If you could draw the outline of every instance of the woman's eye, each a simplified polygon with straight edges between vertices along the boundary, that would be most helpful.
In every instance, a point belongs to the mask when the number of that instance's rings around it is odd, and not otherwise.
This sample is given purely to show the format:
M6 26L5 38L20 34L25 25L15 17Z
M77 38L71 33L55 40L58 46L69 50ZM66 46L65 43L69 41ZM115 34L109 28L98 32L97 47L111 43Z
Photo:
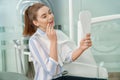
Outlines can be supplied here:
M43 18L46 18L46 16L43 16Z

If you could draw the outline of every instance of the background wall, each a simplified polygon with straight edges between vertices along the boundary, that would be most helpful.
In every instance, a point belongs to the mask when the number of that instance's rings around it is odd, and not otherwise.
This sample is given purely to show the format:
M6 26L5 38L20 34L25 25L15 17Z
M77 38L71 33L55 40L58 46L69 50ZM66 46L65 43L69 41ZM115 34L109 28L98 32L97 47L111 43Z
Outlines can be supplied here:
M64 33L65 32L69 37L69 6L68 8L69 4L69 2L68 4L69 0L55 0L53 1L51 0L53 4L53 8L55 19L56 25L62 25Z
M16 67L15 52L13 40L18 39L22 38L21 37L22 28L23 27L19 26L18 18L16 17L18 17L16 13L16 5L18 0L10 0L12 1L4 0L0 0L0 71L16 72Z

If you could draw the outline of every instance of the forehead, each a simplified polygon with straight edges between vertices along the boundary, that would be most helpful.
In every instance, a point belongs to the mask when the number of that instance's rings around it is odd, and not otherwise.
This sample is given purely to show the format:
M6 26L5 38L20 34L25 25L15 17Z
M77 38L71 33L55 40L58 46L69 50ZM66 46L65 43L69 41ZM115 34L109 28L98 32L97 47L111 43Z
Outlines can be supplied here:
M44 6L40 8L37 13L38 13L39 16L44 15L42 14L48 13L49 9L47 6Z

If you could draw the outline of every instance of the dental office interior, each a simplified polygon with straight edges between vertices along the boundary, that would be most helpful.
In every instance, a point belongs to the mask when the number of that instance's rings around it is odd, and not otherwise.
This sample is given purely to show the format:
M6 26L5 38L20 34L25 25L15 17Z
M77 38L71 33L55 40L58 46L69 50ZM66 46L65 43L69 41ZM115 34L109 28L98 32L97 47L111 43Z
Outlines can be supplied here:
M74 76L87 77L88 79L86 80L92 80L88 78L92 78L100 79L113 80L120 80L120 1L118 0L9 0L0 0L0 80L33 80L34 76L34 69L32 61L29 56L30 52L29 51L28 43L29 37L23 37L22 32L23 32L24 24L24 19L23 17L25 9L30 5L37 2L41 2L49 6L52 10L54 14L55 20L55 29L58 29L64 32L70 39L74 41L76 45L79 45L79 41L84 37L86 33L91 33L92 46L87 50L74 62L67 64L63 66L68 74Z

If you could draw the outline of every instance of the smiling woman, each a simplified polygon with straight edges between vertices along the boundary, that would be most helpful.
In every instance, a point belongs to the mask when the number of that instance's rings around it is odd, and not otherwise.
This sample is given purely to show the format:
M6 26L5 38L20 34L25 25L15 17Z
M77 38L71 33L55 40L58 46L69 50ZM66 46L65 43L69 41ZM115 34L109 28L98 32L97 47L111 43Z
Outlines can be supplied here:
M73 80L73 79L77 80L81 79L80 77L66 76L62 76L63 71L64 73L63 65L65 62L69 63L75 61L85 50L89 48L92 44L90 37L90 34L86 34L85 38L80 42L80 46L78 48L62 31L56 30L54 28L55 23L54 20L54 16L50 9L50 8L45 5L41 3L36 3L31 6L28 7L25 12L25 25L23 33L24 36L30 36L29 43L29 47L31 54L30 54L33 61L34 66L35 70L35 75L34 80L52 80L50 79L59 80ZM73 46L68 46L70 45L67 43L69 43Z
M24 31L24 33L22 34L27 35L31 35L35 32L37 28L39 28L44 31L46 30L47 26L51 25L50 26L50 27L54 26L54 16L50 9L46 6L43 4L39 5L41 4L37 4L35 5L31 6L33 7L29 6L28 9L27 11L26 9L25 16L25 26L26 24ZM29 28L33 28L34 29L29 29ZM35 11L38 10L37 12ZM32 27L35 26L34 28ZM39 9L40 8L42 9ZM29 31L30 30L32 31Z

